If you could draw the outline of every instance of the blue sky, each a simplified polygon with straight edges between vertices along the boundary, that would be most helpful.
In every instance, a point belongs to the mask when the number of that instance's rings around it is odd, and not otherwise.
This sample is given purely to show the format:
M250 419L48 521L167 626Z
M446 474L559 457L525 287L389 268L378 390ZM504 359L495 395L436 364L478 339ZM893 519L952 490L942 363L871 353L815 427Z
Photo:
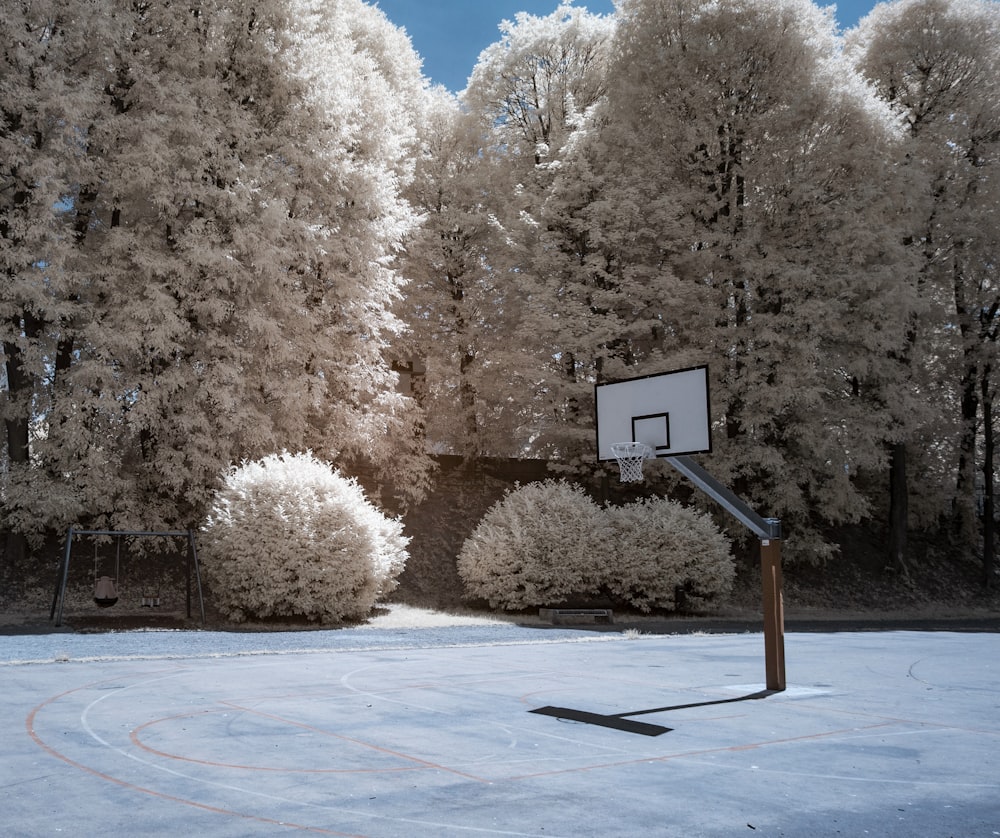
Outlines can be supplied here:
M504 19L513 19L517 12L524 11L540 16L551 14L559 4L559 0L369 0L381 9L394 24L405 28L424 63L424 75L456 92L463 89L481 51L499 38L498 24ZM838 4L837 18L842 28L849 28L874 5L874 0L846 0ZM592 13L607 14L613 11L613 0L578 0L577 5L586 6Z

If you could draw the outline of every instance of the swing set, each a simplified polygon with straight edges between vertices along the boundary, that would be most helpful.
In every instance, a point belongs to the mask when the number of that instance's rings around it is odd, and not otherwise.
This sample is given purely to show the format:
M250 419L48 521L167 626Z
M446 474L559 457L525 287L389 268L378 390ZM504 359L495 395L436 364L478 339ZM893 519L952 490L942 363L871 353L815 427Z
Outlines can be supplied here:
M121 545L122 538L156 537L185 539L187 544L186 559L186 612L189 619L192 615L192 573L196 582L200 611L201 625L205 626L205 613L200 568L193 531L138 531L86 530L70 527L67 534L65 552L50 611L50 621L54 619L56 626L61 626L74 539L78 537L95 536L115 537L116 541L114 576L100 575L101 563L96 540L94 554L94 603L101 608L113 607L119 600L119 589L122 578ZM160 603L159 591L152 593L144 591L141 602L142 607L157 607Z

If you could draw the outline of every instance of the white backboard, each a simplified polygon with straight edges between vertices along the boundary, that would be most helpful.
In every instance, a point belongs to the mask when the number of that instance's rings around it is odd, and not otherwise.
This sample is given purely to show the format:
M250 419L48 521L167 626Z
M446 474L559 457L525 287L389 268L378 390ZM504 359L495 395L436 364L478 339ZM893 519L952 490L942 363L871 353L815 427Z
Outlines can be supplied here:
M599 461L615 460L610 447L618 442L641 442L650 446L654 457L670 457L711 451L710 414L707 366L692 368L595 385L597 448Z

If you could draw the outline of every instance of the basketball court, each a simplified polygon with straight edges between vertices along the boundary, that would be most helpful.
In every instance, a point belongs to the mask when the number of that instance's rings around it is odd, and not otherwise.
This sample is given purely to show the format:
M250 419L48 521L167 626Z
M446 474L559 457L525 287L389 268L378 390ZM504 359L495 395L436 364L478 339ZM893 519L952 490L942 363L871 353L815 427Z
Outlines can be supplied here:
M788 634L789 683L783 692L767 691L763 682L761 634L655 636L506 626L493 637L461 628L388 634L382 644L364 629L255 635L208 632L143 632L118 635L44 635L16 640L39 657L0 662L3 757L0 767L5 835L276 835L302 833L378 838L424 836L800 836L997 836L1000 827L1000 635L920 632ZM129 659L107 660L124 641L129 644Z
M599 385L596 391L598 460L618 460L624 479L641 479L642 459L662 456L761 538L763 623L761 633L676 636L503 625L375 635L368 629L260 634L205 632L143 632L97 635L45 634L0 645L0 721L5 732L0 773L5 835L153 835L268 836L295 833L386 838L650 836L1000 836L1000 634L948 632L784 633L780 567L780 521L760 517L687 456L711 451L707 369L699 368Z

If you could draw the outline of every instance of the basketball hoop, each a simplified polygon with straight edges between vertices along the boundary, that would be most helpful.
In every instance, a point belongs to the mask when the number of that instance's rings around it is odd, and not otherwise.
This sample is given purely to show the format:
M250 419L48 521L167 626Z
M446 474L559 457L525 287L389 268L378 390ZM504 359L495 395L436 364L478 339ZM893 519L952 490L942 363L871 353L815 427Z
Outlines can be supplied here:
M621 483L643 482L642 466L643 460L652 456L652 449L646 444L639 442L612 443L611 448L612 453L618 462L621 472Z

